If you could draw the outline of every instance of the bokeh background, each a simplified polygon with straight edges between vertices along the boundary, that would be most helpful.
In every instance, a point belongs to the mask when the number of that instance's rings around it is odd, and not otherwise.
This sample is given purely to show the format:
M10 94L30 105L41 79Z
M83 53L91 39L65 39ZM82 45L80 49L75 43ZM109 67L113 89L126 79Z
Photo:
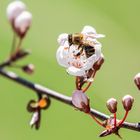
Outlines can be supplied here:
M8 69L14 71L21 76L30 80L44 85L50 88L67 95L70 96L74 88L74 78L68 75L63 68L58 65L55 58L55 54L58 47L57 40L58 35L63 32L70 33L81 31L84 25L90 25L96 28L97 32L105 34L106 38L100 40L103 45L102 50L105 56L105 62L102 68L97 75L94 84L87 93L91 100L91 106L96 109L105 113L110 114L106 108L106 100L111 97L115 97L118 101L118 118L120 119L124 116L124 111L121 102L121 98L126 94L130 94L134 96L135 102L133 109L128 116L127 121L134 122L140 121L140 93L134 84L133 79L136 73L140 72L140 15L139 17L140 10L139 6L140 2L139 0L115 0L117 1L109 0L38 0L23 0L27 5L28 9L33 13L33 24L24 41L23 47L32 50L32 55L17 63L24 64L33 63L36 67L35 73L31 76L29 76L21 71L13 68ZM89 117L84 114L58 101L52 100L52 104L49 110L43 112L42 124L39 131L30 128L29 123L31 116L26 110L26 105L29 100L36 98L35 94L31 91L11 81L6 79L1 76L0 79L0 140L41 140L45 139L50 140L79 140L99 139L98 135L104 129L99 126ZM6 8L10 0L0 0L0 62L6 59L10 50L12 35L12 31L6 17ZM119 130L123 138L128 140L137 139L140 135L140 133L124 129ZM117 140L119 138L111 134L110 136L103 139Z

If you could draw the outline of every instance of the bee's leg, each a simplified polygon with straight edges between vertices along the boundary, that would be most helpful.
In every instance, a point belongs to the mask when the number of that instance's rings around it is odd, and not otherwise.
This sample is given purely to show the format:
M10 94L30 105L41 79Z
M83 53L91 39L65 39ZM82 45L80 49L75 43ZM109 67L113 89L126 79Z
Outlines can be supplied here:
M81 47L81 44L79 44L78 49L78 51Z
M84 49L83 48L83 47L82 47L80 51L80 53L81 55Z
M80 44L78 47L78 51L79 51L76 55L76 56L80 56L82 54L83 50L82 46Z

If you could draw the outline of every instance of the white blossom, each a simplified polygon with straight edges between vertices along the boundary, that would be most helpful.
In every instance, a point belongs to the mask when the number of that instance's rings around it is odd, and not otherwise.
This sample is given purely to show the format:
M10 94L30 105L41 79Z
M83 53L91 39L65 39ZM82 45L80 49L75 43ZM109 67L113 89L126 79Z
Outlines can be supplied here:
M90 57L87 57L87 55L85 51L81 51L79 47L79 45L71 44L73 45L69 46L68 35L69 34L64 33L60 35L59 36L57 41L60 46L57 51L56 55L57 61L59 64L60 65L66 68L67 68L67 72L72 75L77 76L82 76L86 77L87 71L92 68L94 64L101 56L102 55L101 50L101 43L96 40L96 37L97 35L101 37L102 36L103 38L103 35L97 34L95 29L90 26L85 26L81 32L84 37L83 40L83 46L84 44L85 43L90 45L88 46L92 46L95 51ZM81 55L76 55L79 54Z
M7 10L7 14L8 20L12 23L13 23L17 16L22 13L22 12L26 10L26 6L23 2L19 1L18 2L17 0L12 2L8 5Z

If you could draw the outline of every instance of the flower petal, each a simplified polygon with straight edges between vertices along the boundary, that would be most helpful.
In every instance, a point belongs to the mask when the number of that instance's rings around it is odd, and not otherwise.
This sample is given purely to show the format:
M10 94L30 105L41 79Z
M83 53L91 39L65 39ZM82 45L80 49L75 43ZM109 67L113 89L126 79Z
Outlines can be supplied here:
M84 34L96 34L96 30L91 26L87 25L86 27L85 25L81 33Z
M68 51L64 49L66 48L64 46L60 46L57 50L56 55L57 61L59 64L60 65L64 67L68 67L69 66L68 63L68 58L67 60L68 55Z
M92 39L98 38L102 38L106 36L102 34L97 34L95 29L93 27L89 26L85 26L82 31L81 33L86 35L90 38L94 38Z
M67 71L70 75L77 76L85 76L86 72L85 74L85 71L79 68L73 67L75 66L70 66L67 70Z
M68 41L68 34L64 33L62 35L61 33L58 37L57 41L60 46L63 46L65 43L65 41Z
M104 38L106 36L103 34L96 34L95 33L94 38Z

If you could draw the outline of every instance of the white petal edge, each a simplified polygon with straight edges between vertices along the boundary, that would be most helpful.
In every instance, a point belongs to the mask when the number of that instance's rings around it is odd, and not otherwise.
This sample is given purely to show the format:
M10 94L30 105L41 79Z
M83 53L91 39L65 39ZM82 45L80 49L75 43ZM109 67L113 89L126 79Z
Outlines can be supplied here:
M67 70L67 71L70 75L77 76L85 76L86 74L84 70L77 68L73 66L70 66Z
M85 25L81 33L84 34L96 34L96 32L95 28L91 27L93 26L86 25L86 27Z
M56 55L56 57L58 64L64 67L69 67L68 63L68 59L66 58L68 55L68 53L64 51L64 46L60 46L57 50ZM67 54L64 54L65 53Z
M60 46L63 46L64 45L67 40L68 42L68 34L67 33L63 33L59 35L57 41Z
M98 39L99 38L104 38L106 36L103 34L93 34L89 35L89 37Z

